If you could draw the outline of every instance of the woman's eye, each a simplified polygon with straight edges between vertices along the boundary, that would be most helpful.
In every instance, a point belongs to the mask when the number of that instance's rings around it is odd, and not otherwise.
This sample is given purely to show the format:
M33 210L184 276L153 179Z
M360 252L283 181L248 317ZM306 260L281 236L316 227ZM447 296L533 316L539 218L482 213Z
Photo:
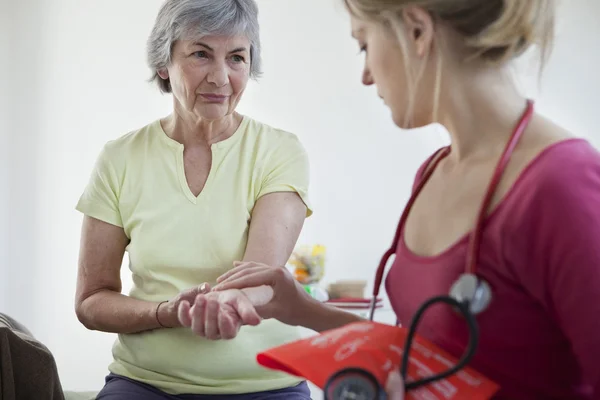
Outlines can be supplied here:
M193 53L196 57L201 58L207 58L207 53L204 51L198 51L194 53Z
M245 62L245 58L239 55L233 55L232 57L232 61L236 63L241 63Z

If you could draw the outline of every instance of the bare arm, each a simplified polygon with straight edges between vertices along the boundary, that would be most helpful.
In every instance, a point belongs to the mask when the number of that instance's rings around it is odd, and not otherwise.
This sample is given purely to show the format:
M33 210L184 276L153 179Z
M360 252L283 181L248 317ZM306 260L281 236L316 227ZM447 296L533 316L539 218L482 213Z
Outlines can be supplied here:
M243 261L261 263L278 267L284 267L289 259L302 229L306 216L307 208L296 192L276 192L264 196L259 199L253 210L249 233L248 241ZM261 305L269 302L264 299L272 297L272 291L269 287L265 296L265 288L257 287L242 289L242 291L254 305Z
M122 286L120 278L120 269L128 240L122 228L84 215L82 227L75 307L77 317L87 329L115 333L133 333L150 330L160 327L155 315L158 303L148 302L132 298L121 294Z
M315 300L310 303L303 314L299 316L297 325L313 330L320 333L332 329L336 329L351 323L362 321L364 321L364 319L357 315L319 302Z
M364 319L354 314L322 303L312 298L298 286L291 274L280 267L273 267L268 265L255 263L243 263L231 271L232 275L224 275L222 281L213 289L218 292L233 290L241 290L256 309L260 310L260 314L269 318L275 318L287 324L301 326L319 332L335 329L354 322L364 321Z
M246 248L243 260L237 263L249 262L274 265L277 270L283 271L299 236L307 213L307 207L296 192L273 192L260 197L253 209ZM234 295L212 293L205 296L198 296L195 301L183 302L178 306L178 313L179 321L183 326L190 327L197 334L211 339L228 338L235 337L242 323L248 323L243 314L250 317L254 324L259 323L257 312L245 313L238 307L244 304L249 304L249 308L266 304L274 297L272 289L264 285L260 287L239 287L247 300ZM224 305L228 310L227 301L235 308L239 315L236 322L225 316Z
M281 295L274 303L273 307L282 306L288 308L288 312L283 313L279 310L273 310L274 317L284 322L302 326L319 332L340 327L349 323L360 321L361 318L353 314L321 303L311 298L302 289L296 290L298 285L293 281L293 277L283 267L287 262L296 243L306 216L306 206L295 192L267 194L258 201L253 214L244 262L222 277L222 282L229 288L241 289L255 306L262 306L270 301L276 292L286 293L286 298ZM228 277L234 277L238 271L242 272L239 280L227 282ZM262 309L262 313L270 316L271 311ZM247 275L251 268L256 274ZM277 287L288 288L279 291Z
M322 331L342 326L360 320L356 315L322 305L308 295L285 267L298 238L307 212L306 206L296 193L277 192L261 197L254 208L244 260L218 279L219 283L209 295L197 297L194 304L182 303L179 309L179 318L183 325L191 327L196 334L211 339L234 338L242 324L258 324L256 313L247 311L254 308L262 318L273 318L290 325L299 325L318 331ZM236 296L226 289L237 289L242 291L245 296Z
M277 266L285 266L295 246L303 226L307 211L307 207L295 192L278 192L264 195L257 201L252 214L247 245L243 260Z

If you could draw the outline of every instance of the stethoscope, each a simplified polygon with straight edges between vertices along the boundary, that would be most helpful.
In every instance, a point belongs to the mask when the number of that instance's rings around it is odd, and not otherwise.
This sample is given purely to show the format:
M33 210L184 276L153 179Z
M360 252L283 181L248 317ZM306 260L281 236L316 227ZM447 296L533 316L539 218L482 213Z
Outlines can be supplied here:
M478 327L475 316L487 309L492 299L492 289L486 281L477 275L476 268L478 264L483 226L490 203L504 171L517 144L532 118L534 107L533 101L527 99L527 107L509 140L497 165L480 208L476 222L469 241L465 271L451 287L448 295L443 295L430 299L418 309L410 325L404 349L400 371L405 383L405 388L407 392L455 374L467 365L475 354L479 339ZM469 325L469 341L465 353L455 366L440 374L414 381L407 381L406 376L410 351L416 329L425 311L435 303L443 303L453 306L457 312L463 315ZM383 400L387 398L384 387L367 371L354 368L340 370L329 378L324 388L325 400L359 399L364 400ZM450 154L452 148L448 146L439 150L432 158L433 162L426 171L411 196L404 210L398 225L392 245L383 256L377 269L370 308L369 319L373 321L377 301L386 267L391 256L395 254L409 212L416 198L430 177L440 161Z

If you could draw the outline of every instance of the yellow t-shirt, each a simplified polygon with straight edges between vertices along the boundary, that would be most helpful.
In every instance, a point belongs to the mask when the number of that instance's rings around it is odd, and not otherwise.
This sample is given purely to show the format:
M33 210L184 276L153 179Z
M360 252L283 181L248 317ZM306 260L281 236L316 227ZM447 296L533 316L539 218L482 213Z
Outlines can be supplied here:
M134 284L130 297L155 302L171 299L183 290L204 282L214 282L217 277L232 267L233 261L242 259L246 247L250 218L254 205L261 196L273 192L296 191L308 206L308 216L312 213L307 197L309 182L309 167L307 154L295 135L245 117L232 137L212 145L212 167L204 188L197 198L188 187L184 172L183 145L169 138L163 130L159 120L107 143L101 152L90 180L76 207L81 212L97 219L122 227L130 240L127 251ZM108 366L111 372L153 385L168 393L213 394L249 393L293 386L301 381L294 377L258 366L255 356L262 350L300 338L298 328L285 325L275 320L266 320L256 327L243 327L235 339L224 341L210 341L194 335L188 328L162 329L136 334L119 334L113 348L114 361Z

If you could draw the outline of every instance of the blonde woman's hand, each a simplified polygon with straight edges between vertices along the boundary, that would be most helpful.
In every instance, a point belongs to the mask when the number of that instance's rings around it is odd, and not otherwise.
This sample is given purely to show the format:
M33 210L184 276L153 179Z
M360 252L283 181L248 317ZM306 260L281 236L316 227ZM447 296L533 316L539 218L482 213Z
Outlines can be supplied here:
M233 269L218 278L217 285L211 290L218 291L236 289L246 292L256 290L260 287L272 289L272 295L268 302L262 301L260 305L255 303L256 309L262 318L273 318L289 325L299 325L303 314L307 313L307 305L313 300L286 268L277 266L270 266L265 264L253 262L236 262Z
M404 400L405 396L404 384L400 374L397 370L389 374L388 379L386 386L386 390L387 394L389 400Z

